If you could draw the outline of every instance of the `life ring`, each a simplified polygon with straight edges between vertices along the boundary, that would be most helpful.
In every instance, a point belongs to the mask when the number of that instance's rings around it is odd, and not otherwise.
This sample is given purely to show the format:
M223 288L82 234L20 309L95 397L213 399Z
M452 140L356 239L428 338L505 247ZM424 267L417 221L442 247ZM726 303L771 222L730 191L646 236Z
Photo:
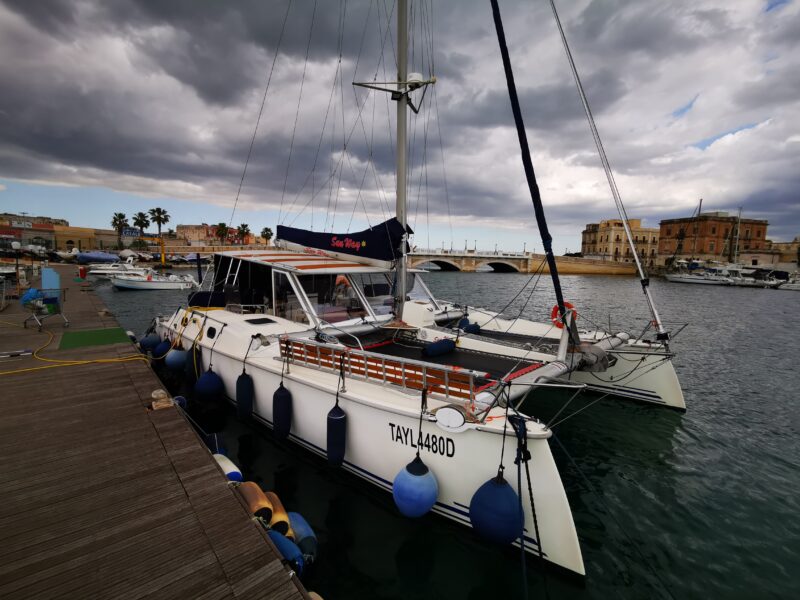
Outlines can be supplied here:
M561 319L561 316L559 311L559 307L556 303L553 307L551 311L551 320L554 325L559 329L563 329L564 325ZM572 313L572 317L573 323L578 317L578 313L574 306L569 302L564 302L564 306L566 310Z

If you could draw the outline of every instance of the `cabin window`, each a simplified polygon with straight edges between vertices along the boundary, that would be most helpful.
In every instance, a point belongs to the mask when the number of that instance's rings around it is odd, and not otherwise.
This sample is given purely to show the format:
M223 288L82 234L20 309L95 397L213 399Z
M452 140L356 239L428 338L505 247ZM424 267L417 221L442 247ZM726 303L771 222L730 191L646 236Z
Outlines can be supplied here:
M266 312L272 305L272 287L271 266L256 262L244 261L239 270L236 286L240 304L249 307L249 311Z
M295 322L307 324L309 322L308 317L305 312L300 298L296 295L287 275L281 272L275 271L273 274L273 280L274 314L279 317L287 319Z
M298 275L299 281L307 297L312 308L320 319L329 323L334 323L364 317L367 313L352 284L346 275L328 274L312 275Z
M357 284L362 291L366 299L375 315L386 315L391 313L393 304L392 286L388 277L384 273L362 274L350 275L351 279Z

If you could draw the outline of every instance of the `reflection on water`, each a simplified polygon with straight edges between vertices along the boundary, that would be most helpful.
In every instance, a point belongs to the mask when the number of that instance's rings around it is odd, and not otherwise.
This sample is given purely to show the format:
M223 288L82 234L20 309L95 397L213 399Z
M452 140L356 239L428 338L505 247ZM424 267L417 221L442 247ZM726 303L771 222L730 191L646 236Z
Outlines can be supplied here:
M530 563L527 568L529 598L544 597L545 586L551 598L698 598L793 597L796 592L794 571L800 551L800 443L796 365L800 351L797 318L800 294L770 290L679 285L655 280L651 288L666 321L690 323L673 344L676 368L689 406L685 415L655 407L601 400L558 425L551 445L572 506L588 574L583 586ZM231 418L225 438L230 452L247 477L278 493L287 509L301 511L320 537L320 559L307 575L306 584L329 600L359 598L520 598L522 582L518 552L489 547L466 528L432 515L411 521L400 516L389 495L290 445L275 441L267 430L245 426ZM436 296L546 320L555 299L549 279L536 284L523 274L471 274L442 272L426 274L426 281ZM565 297L578 308L581 325L637 331L650 319L637 281L629 278L564 276ZM170 312L187 297L184 291L117 293L104 285L98 291L124 327L142 333L153 314ZM529 398L525 407L547 421L562 406L563 395ZM575 399L568 412L587 407L594 397ZM510 302L525 283L532 291Z

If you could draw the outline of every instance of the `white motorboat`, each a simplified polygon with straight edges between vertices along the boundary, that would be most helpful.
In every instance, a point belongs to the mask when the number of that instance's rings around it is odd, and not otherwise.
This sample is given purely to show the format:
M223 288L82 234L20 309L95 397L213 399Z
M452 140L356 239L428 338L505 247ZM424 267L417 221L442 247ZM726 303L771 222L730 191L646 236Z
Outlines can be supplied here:
M664 278L671 282L707 285L733 285L732 279L716 271L704 271L699 272L682 271L664 274Z
M89 265L89 269L87 273L87 277L102 278L107 278L119 275L136 275L145 276L153 273L152 269L145 267L139 267L134 263L134 259L131 257L124 262L105 264Z
M751 276L756 272L752 269L747 269L743 266L739 264L729 264L721 270L722 274L731 280L731 285L742 287L769 288L777 288L782 282L770 274L759 278Z
M117 274L111 276L111 282L114 287L118 289L129 290L176 290L197 288L200 284L190 275L163 275L150 271L149 273L143 274Z
M787 281L780 283L777 289L795 291L800 291L800 273L794 272Z

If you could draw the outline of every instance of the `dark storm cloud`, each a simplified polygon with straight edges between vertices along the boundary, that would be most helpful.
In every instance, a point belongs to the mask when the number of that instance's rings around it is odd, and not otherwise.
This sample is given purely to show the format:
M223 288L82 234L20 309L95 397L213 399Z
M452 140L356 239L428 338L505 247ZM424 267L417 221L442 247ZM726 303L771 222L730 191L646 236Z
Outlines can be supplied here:
M0 0L0 177L114 186L119 178L136 177L142 193L156 193L175 181L216 202L228 202L235 195L288 1L199 2L192 0L35 1ZM633 189L623 196L668 207L672 198L695 196L684 188L729 186L718 195L772 215L796 229L796 179L775 175L797 155L796 122L800 68L794 68L800 19L742 14L744 9L698 2L635 2L595 0L577 4L559 3L561 17L613 165ZM394 78L394 29L386 25L394 0L318 1L310 40L313 0L293 0L245 185L250 206L305 205L314 189L316 210L341 185L342 205L351 208L359 189L371 196L369 210L378 211L377 194L393 205L394 142L391 119L396 107L377 91L362 107L361 121L355 111L369 92L353 93L351 82ZM414 214L443 218L448 212L438 133L441 126L451 215L464 219L504 219L513 224L531 215L489 5L485 0L433 1L436 104L430 91L420 116L411 118L412 157L409 196ZM503 0L502 9L536 168L542 182L549 216L555 224L608 218L613 212L575 88L568 73L548 4ZM735 139L737 146L718 158L723 142L703 153L685 151L692 141L741 123L761 123L775 118L775 125ZM758 58L740 69L727 66L724 59L752 46ZM417 28L412 41L415 68L428 61L426 40ZM669 113L700 93L698 103L676 126ZM309 57L296 135L291 138L307 48ZM341 40L342 73L332 106L328 105ZM743 175L755 162L770 190L753 192L759 181ZM582 183L589 170L600 185ZM635 216L659 216L643 207ZM421 176L428 191L418 197Z
M27 0L3 0L7 7L21 15L37 28L55 35L62 32L67 33L75 26L77 17L77 4L54 0L31 1Z

